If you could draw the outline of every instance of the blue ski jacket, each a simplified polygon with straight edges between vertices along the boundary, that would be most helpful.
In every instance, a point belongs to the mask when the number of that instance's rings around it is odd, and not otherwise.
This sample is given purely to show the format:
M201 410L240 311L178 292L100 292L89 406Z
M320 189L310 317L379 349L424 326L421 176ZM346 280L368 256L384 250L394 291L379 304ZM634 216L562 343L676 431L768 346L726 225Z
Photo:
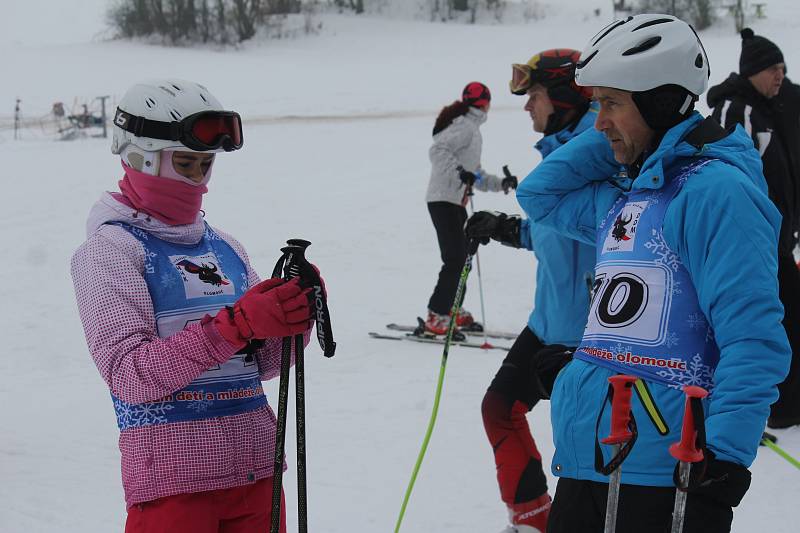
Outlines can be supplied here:
M526 218L521 221L520 233L522 246L534 252L537 262L534 307L529 317L528 327L544 344L562 344L568 346L578 346L586 322L589 300L587 280L591 280L595 262L595 248L564 236L542 224L535 224ZM535 146L544 160L558 148L586 130L592 128L597 114L597 105L593 104L573 129L565 129L542 138Z
M702 119L698 112L666 132L658 148L646 159L636 180L610 182L606 177L620 170L618 164L608 157L608 144L603 134L591 128L554 152L521 183L517 193L519 202L532 221L554 228L570 237L596 244L596 228L624 189L660 189L671 171L701 157L713 159L688 180L669 205L663 221L663 238L687 269L695 287L700 306L715 335L721 358L713 376L714 390L705 402L707 445L719 459L748 466L752 465L771 405L777 398L777 384L785 378L792 354L782 325L783 311L777 292L777 238L782 217L769 199L758 152L741 126L724 138L697 149L683 139ZM556 476L607 482L594 468L594 438L609 434L610 406L606 405L598 426L598 416L604 406L611 370L583 360L573 360L558 375L551 398L551 416L556 450L551 469ZM658 432L640 396L635 393L631 409L638 423L638 440L622 466L622 483L672 487L675 461L668 453L668 446L680 438L684 399L682 391L645 380L656 410L666 423L666 431ZM605 462L610 458L610 448L601 446Z

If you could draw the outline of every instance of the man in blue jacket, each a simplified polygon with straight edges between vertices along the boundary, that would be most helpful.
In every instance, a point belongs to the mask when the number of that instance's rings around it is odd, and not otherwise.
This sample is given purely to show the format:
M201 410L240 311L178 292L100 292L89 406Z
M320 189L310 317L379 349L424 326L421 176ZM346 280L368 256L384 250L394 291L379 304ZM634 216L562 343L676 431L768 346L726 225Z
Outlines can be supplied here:
M768 197L759 155L740 126L730 134L692 110L694 103L707 87L709 69L706 54L693 28L672 16L640 14L612 24L596 35L581 56L576 72L576 83L591 87L600 107L595 126L553 153L522 182L516 197L532 221L596 246L597 262L587 325L573 360L558 374L551 395L551 416L556 450L551 470L559 478L547 532L602 531L608 478L595 470L595 439L606 436L609 426L608 377L621 373L640 377L631 408L638 425L638 439L623 465L616 532L668 531L675 492L673 478L675 463L667 448L680 437L684 396L679 388L690 383L711 391L705 402L706 465L695 465L686 510L685 532L730 532L733 510L749 488L750 471L771 405L788 368L791 352L781 323L783 309L778 298L776 254L780 215ZM608 181L617 164L623 164L623 173ZM609 161L603 149L610 144L615 161ZM604 462L610 459L610 450L602 446Z
M586 280L590 279L595 263L594 248L515 215L484 211L473 214L466 226L467 237L487 243L490 238L510 246L534 251L537 260L535 303L526 326L518 337L490 385L482 403L484 426L494 453L501 496L509 511L511 525L504 533L543 533L546 528L551 499L548 490L541 457L527 423L526 415L540 399L548 398L552 380L564 360L565 346L576 347L580 340L588 311L589 297ZM590 91L574 84L574 73L580 51L568 49L552 49L536 54L525 64L512 64L511 90L513 94L529 96L524 109L530 114L534 130L545 135L535 146L544 158L577 135L593 126L597 112L596 106L590 106ZM551 354L545 358L555 365L541 378L537 369L541 353Z

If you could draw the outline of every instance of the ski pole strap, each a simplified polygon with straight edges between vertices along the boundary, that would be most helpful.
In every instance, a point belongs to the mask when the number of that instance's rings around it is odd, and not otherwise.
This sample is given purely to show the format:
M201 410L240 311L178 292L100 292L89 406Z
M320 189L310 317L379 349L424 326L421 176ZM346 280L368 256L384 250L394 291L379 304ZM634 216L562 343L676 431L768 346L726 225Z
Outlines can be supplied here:
M329 309L327 303L327 296L323 286L321 278L318 271L308 261L304 260L299 266L300 272L300 283L301 287L311 287L311 291L310 296L314 311L314 319L316 323L317 339L325 357L333 357L335 353L336 343L334 340Z
M641 403L658 433L662 436L669 434L669 426L661 413L645 382L641 379L637 379L634 384L634 388Z
M621 465L630 453L636 441L638 434L635 418L630 408L630 402L632 395L632 386L636 378L631 376L617 375L609 378L610 382L607 395L603 402L596 424L595 437L595 470L603 475L608 476ZM602 452L598 437L600 424L606 405L609 401L612 406L611 434L602 441L606 444L620 444L619 452L604 464ZM617 397L615 402L615 392Z
M469 257L470 261L471 266L472 257L475 256L478 250L480 243L479 239L469 239L467 245L467 253Z

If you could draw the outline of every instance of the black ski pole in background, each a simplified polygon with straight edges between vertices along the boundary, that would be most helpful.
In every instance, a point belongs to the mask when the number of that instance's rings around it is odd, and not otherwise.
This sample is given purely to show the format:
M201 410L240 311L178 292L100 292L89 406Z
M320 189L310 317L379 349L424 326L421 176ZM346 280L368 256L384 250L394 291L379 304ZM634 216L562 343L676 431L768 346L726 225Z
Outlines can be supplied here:
M305 423L304 350L304 334L298 334L293 337L283 337L275 449L271 524L270 533L279 533L280 521L283 461L285 449L286 417L288 405L288 392L291 361L292 342L294 340L296 401L298 500L298 532L307 533L307 493ZM301 286L311 288L318 339L326 357L333 357L335 349L326 298L321 279L318 273L305 258L305 249L312 243L301 239L290 239L282 250L283 254L275 266L272 277L282 277L287 280L299 278Z
M479 254L477 248L474 253L477 269L479 288L479 292L481 308L481 329L484 334L484 341L481 347L487 350L494 347L488 342L488 338L486 333L487 327L485 312L484 293L482 283L482 278ZM469 200L470 212L470 216L475 214L475 211L473 199L474 193L472 184L467 186L466 196ZM458 164L457 169L460 172L464 171L464 167Z

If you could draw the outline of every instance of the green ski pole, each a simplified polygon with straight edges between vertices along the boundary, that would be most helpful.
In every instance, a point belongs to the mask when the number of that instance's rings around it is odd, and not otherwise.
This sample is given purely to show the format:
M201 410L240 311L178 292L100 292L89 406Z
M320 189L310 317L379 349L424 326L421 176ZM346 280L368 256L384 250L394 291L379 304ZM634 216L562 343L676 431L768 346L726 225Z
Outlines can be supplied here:
M452 307L449 325L445 340L433 407L421 449L418 455L404 498L394 531L398 533L420 468L423 460L436 422L450 345L456 324L456 318L461 307L467 279L472 267L472 261L479 245L478 241L470 241L468 245L468 254L461 272L454 302Z
M780 447L772 440L769 437L765 436L762 439L761 444L766 446L775 452L791 464L800 470L800 461L799 461L790 455Z

